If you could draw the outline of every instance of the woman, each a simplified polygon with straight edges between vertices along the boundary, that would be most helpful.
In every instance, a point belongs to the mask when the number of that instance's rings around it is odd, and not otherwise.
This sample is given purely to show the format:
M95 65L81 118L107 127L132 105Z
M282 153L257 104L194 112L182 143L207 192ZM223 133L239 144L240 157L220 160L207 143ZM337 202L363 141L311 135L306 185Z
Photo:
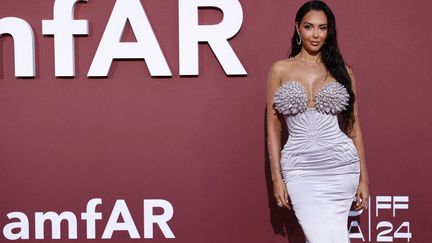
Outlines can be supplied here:
M309 243L350 243L347 227L348 216L353 200L357 201L354 210L358 211L367 208L369 198L368 181L364 150L358 114L358 105L355 94L355 79L352 69L344 63L337 42L336 25L334 15L327 5L321 1L309 1L302 6L296 14L294 35L292 39L292 49L289 58L275 62L270 69L267 82L267 114L268 148L271 166L274 196L278 206L293 209ZM288 125L288 139L281 152L281 119Z

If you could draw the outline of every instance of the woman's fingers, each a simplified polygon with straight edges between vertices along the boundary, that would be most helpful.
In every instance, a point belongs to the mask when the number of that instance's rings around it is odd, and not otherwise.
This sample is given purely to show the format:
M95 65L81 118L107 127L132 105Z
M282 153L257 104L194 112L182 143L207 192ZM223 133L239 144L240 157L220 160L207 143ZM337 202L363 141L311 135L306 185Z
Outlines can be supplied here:
M365 202L361 202L358 207L357 205L354 210L357 211L364 209L368 208L367 207L367 204Z
M288 194L286 186L282 181L279 181L274 183L274 195L275 200L279 207L284 207L290 209L291 209L291 207L289 203Z
M289 204L288 194L287 190L284 190L284 196L283 198L284 202L284 206L289 209L291 210L291 206Z
M285 204L283 202L283 198L282 194L279 193L275 195L275 199L277 204L278 204L279 207L281 207Z
M291 210L291 207L288 198L288 193L285 191L283 191L274 195L275 196L275 200L279 207L283 207L287 208Z
M362 198L363 208L366 209L367 209L369 201L369 196L365 194L362 194Z
M369 198L367 197L369 196L364 193L358 193L356 196L356 208L355 206L354 210L357 211L364 209L367 209L368 205Z
M356 196L356 207L359 207L361 200L360 193L357 193Z
M356 196L356 204L355 211L358 211L364 208L364 201L362 201L361 197L361 193L358 193Z

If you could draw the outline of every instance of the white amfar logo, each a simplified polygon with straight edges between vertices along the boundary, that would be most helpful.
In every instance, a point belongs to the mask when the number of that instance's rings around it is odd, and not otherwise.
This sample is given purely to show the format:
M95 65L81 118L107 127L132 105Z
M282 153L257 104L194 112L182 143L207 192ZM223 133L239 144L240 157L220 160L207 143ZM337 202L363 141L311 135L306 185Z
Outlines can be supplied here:
M243 75L247 73L228 42L229 38L235 36L240 29L243 21L243 15L242 8L238 0L179 0L179 59L180 75L198 75L198 42L207 42L227 75ZM106 77L114 59L144 59L152 76L172 76L171 72L154 33L140 0L117 0L114 7L88 72L87 77ZM42 34L54 37L54 45L55 77L75 77L75 60L74 35L88 36L89 32L89 21L83 19L77 20L73 19L75 5L79 2L86 2L89 0L55 0L52 20L42 20ZM7 34L11 35L14 41L15 65L15 77L35 77L35 42L32 28L25 20L14 17L0 18L0 35ZM216 7L223 12L223 20L215 25L198 25L198 11L199 7ZM128 19L137 40L136 42L119 42Z
M166 200L160 199L145 199L143 204L144 226L144 238L153 239L154 225L156 224L162 232L165 238L175 238L173 233L167 222L173 217L174 212L172 204ZM49 212L35 212L35 239L45 239L44 231L45 221L51 221L51 239L61 239L61 223L64 219L67 223L68 229L68 239L77 239L77 218L74 212L66 211L59 214L51 211ZM120 199L116 201L102 235L100 239L110 239L115 231L127 231L131 239L139 239L140 235L124 199ZM9 220L14 219L14 221L5 225L3 229L3 235L7 240L29 239L29 221L27 215L21 212L13 212L6 214ZM86 239L96 239L96 227L97 221L102 219L102 212L96 212L96 206L102 204L102 198L95 198L88 201L86 209L86 212L81 213L81 219L86 221ZM153 208L158 207L164 210L163 214L157 215L153 215ZM121 215L124 222L118 222Z
M372 198L369 198L368 218L368 221L361 224L356 220L352 220L349 227L349 235L351 239L360 239L360 242L365 242L365 235L367 232L368 242L393 242L397 239L403 239L409 242L412 237L412 233L410 230L410 222L405 218L408 212L409 206L409 196L375 196L375 214L373 214L373 205L371 202ZM362 214L363 210L359 211L350 211L349 217L357 217ZM372 236L372 226L376 232L376 238ZM389 216L389 210L391 210L391 216ZM364 229L367 224L368 230ZM401 224L400 221L404 221Z

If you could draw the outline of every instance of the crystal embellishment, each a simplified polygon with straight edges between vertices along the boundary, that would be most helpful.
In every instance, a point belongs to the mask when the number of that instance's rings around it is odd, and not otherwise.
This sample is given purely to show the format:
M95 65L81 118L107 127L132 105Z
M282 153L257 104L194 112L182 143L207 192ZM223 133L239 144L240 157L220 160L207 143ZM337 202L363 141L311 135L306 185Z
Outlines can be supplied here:
M345 87L341 84L337 82L329 83L318 92L315 98L316 108L319 112L327 114L336 114L342 111L342 110L346 110L346 106L348 105L349 95Z
M289 115L290 114L295 115L296 113L305 111L307 108L307 101L308 99L303 87L300 83L294 82L285 82L276 90L274 98L275 108L281 113L285 115Z
M302 113L307 109L308 97L303 85L298 82L293 81L289 82L284 82L276 91L274 97L275 108L281 113L285 115L294 115L298 113ZM325 84L314 97L314 99L316 106L316 111L326 114L336 114L346 109L349 99L349 95L345 87L341 84L337 82L330 82L332 83Z

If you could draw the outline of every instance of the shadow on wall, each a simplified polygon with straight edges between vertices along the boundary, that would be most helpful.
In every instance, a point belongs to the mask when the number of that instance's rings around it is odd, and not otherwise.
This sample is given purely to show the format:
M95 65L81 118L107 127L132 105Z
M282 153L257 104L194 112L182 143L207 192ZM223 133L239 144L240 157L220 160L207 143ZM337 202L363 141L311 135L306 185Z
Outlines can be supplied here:
M265 162L264 167L266 181L270 218L270 222L275 233L286 237L289 243L305 243L305 238L302 229L298 222L293 210L278 207L275 200L273 196L273 187L271 175L271 171L268 150L267 143L268 145L267 136L267 122L266 120L267 110L266 108L264 117L265 121L264 120L265 140L266 138L265 147ZM281 121L282 126L281 137L281 143L282 147L286 142L288 138L288 131L284 119L281 115L279 118Z

